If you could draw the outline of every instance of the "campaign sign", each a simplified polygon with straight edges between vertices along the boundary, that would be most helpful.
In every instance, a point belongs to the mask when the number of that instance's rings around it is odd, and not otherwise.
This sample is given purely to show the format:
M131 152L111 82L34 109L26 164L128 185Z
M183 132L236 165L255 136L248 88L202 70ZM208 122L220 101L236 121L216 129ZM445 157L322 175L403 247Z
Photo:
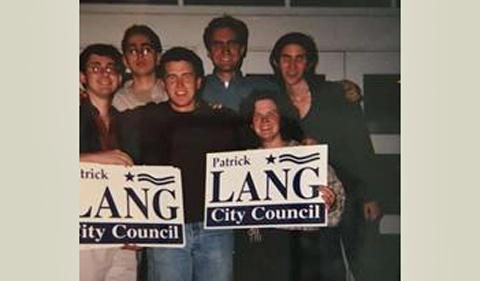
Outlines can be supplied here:
M320 186L327 186L327 145L315 145L313 146L299 146L274 149L264 149L207 154L205 205L205 228L217 229L222 228L281 227L290 226L306 227L327 225L327 216L326 207L319 191Z
M178 168L159 166L133 166L127 167L115 165L104 165L89 163L80 163L80 212L79 235L81 248L101 247L114 245L133 244L140 246L159 247L184 247L184 221L182 188L180 172Z

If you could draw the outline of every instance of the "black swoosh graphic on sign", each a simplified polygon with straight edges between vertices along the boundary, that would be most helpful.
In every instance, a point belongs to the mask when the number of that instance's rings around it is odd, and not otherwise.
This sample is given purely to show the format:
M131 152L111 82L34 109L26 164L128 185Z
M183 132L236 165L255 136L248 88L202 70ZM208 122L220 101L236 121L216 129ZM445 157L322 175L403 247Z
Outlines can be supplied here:
M304 164L317 160L321 159L319 158L321 157L316 157L311 159L305 160L297 160L286 158L288 159L280 159L279 162L292 162L296 164Z
M279 158L292 158L296 160L304 160L315 156L319 156L320 155L317 151L317 153L313 153L309 155L303 156L296 156L292 154L288 154L288 153L280 155Z
M150 175L145 173L140 173L142 174L138 174L137 177L138 181L146 181L151 183L155 185L164 185L172 183L175 183L174 176L169 176L161 178L156 178Z

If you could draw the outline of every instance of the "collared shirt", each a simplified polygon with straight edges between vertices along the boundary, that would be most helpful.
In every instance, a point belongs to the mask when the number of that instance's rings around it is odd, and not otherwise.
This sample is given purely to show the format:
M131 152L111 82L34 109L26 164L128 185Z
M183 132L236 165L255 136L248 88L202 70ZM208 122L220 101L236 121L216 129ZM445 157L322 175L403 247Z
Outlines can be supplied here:
M113 99L112 104L117 110L121 112L129 109L133 109L137 107L145 105L150 102L159 103L168 100L168 97L161 84L159 79L154 86L150 91L140 92L133 92L133 80L128 80L130 81L125 82L124 86L118 90Z
M238 113L241 102L255 90L276 90L277 88L275 84L264 78L247 76L243 76L241 72L237 72L227 84L216 76L218 75L212 74L206 76L204 88L201 93L201 98L209 103L220 104L233 110Z
M106 127L100 117L97 108L92 104L88 98L86 98L81 100L80 107L80 153L96 152L110 150L118 148L117 135L117 123L118 111L111 106L109 110L110 120L110 124L108 130Z

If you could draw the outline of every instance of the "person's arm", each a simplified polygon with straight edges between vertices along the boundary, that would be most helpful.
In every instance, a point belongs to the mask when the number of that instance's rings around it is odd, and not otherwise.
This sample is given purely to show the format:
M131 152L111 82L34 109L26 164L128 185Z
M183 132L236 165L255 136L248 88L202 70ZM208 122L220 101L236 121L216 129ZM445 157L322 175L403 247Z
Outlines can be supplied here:
M130 156L121 150L116 149L112 150L90 153L80 153L80 162L89 162L94 163L105 164L122 165L129 166L133 165L133 161Z
M329 164L328 169L328 173L327 177L328 183L328 188L334 195L334 200L330 207L329 205L328 216L328 226L336 226L340 221L344 210L346 197L345 192L343 185L336 175L334 170ZM322 193L326 191L322 190Z
M359 111L355 111L352 107L347 106L343 108L345 112L347 123L348 141L352 150L355 161L359 170L364 186L363 208L364 218L369 221L373 221L379 219L381 215L381 209L378 203L381 185L379 178L378 171L375 167L376 163L374 157L374 149L370 137L369 131L366 125L363 114Z

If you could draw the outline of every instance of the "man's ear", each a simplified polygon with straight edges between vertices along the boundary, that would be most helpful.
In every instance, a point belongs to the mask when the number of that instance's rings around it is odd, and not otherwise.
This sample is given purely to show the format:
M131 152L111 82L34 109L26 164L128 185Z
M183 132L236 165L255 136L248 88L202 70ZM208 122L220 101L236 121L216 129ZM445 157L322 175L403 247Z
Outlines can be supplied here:
M82 72L80 72L80 78L79 76L80 82L84 87L85 88L87 81L86 75Z
M240 51L241 56L240 57L244 58L246 55L246 46L241 46Z
M160 84L162 88L165 92L166 94L166 89L164 80L162 79L164 78L159 78L160 82Z
M198 77L196 81L196 89L197 91L201 89L199 88L201 88L203 79L200 77Z
M124 75L120 74L118 76L119 81L119 85L121 86L123 81L123 76Z
M129 66L125 55L122 56L122 61L125 67L125 68L129 68Z
M159 65L161 57L162 57L162 53L157 52L157 58L155 63L155 67L156 69L158 65Z

